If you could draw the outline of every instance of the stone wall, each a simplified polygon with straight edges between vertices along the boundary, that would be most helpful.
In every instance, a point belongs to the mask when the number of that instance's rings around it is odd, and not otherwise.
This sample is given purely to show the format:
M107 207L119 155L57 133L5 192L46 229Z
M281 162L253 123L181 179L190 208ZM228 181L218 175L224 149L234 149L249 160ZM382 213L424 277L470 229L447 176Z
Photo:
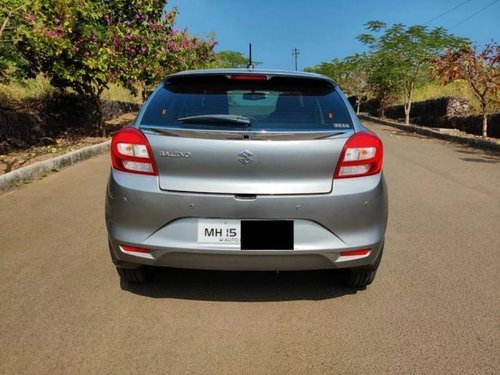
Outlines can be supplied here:
M13 139L17 139L27 143L33 144L38 139L46 135L45 129L46 125L44 119L37 115L29 113L0 110L0 142Z
M411 109L410 115L411 117L411 123L421 125L440 127L446 127L446 122L441 123L442 118L456 116L465 116L470 114L470 110L468 101L460 98L446 97L433 99L413 103ZM385 112L386 117L394 119L405 119L404 106L402 105L395 105L387 108Z
M374 116L378 116L379 114L380 101L376 99L370 99L362 101L360 108L361 112L369 113L370 115ZM356 97L352 96L348 98L348 99L353 108L356 109Z
M39 140L44 137L55 137L61 132L69 128L87 127L91 127L94 122L92 112L92 107L87 102L76 95L59 95L53 97L41 106L41 109L34 109L32 113L4 109L0 109L0 142L5 145L5 141L15 147L25 147L39 143ZM135 103L122 102L118 101L103 101L102 106L104 120L113 118L125 113L139 111L139 105Z
M457 129L471 134L482 135L482 115L470 115L470 108L468 103L465 99L449 97L445 97L412 103L410 123L435 128L444 128ZM500 113L488 115L488 137L500 138ZM361 111L368 113L373 116L380 116L379 100L371 99L361 103ZM384 115L388 118L404 121L405 118L403 105L394 105L387 108ZM349 101L354 105L356 99L350 96Z
M58 132L59 128L90 126L95 122L93 112L93 107L90 103L80 96L76 95L65 95L53 96L46 104L43 110L46 120L53 132ZM138 111L140 106L135 103L103 100L102 105L103 118L106 120L116 117L124 113Z
M482 127L483 115L472 115L470 116L461 116L449 117L443 121L449 126L447 127L457 129L472 134L478 135L482 135ZM487 133L488 137L500 138L500 113L496 113L488 116L488 128Z

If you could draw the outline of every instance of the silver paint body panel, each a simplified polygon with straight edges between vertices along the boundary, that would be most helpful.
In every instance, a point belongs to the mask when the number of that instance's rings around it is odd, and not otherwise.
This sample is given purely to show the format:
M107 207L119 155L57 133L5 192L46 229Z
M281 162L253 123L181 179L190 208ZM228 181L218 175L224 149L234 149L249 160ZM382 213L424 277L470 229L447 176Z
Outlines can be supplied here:
M230 132L168 130L145 126L140 127L150 142L159 171L160 176L147 176L111 170L106 195L106 223L113 257L118 266L127 267L146 265L203 269L232 270L302 270L369 266L374 264L383 245L388 213L387 188L382 173L366 177L333 180L333 176L341 150L349 136L358 131L367 131L360 123L344 95L340 92L352 118L354 128L341 132L280 133L276 134L253 133L246 130ZM198 218L245 219L273 220L278 219L294 220L294 250L241 250L235 245L199 244L196 236ZM370 256L353 260L341 258L340 251L371 248ZM120 245L145 247L152 250L151 255L143 256L120 251ZM313 74L299 73L301 77L324 80L328 78ZM133 126L139 127L142 116L148 105L147 101ZM295 76L293 72L267 72L272 75ZM238 160L247 157L251 159L247 164ZM221 74L218 70L209 74ZM223 72L237 73L241 70ZM198 72L181 74L204 74Z

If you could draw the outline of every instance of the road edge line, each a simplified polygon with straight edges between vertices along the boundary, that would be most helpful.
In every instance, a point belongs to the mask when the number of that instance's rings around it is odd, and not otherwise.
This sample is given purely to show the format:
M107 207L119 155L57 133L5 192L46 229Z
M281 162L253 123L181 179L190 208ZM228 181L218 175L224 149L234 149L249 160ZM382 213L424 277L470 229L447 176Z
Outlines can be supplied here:
M65 168L98 155L109 151L111 141L109 140L98 144L85 147L56 157L51 159L41 161L12 171L0 176L0 192L6 192L13 189L23 183L31 182L45 173Z
M475 137L473 138L459 136L454 134L442 133L433 129L411 124L412 125L408 125L393 121L378 118L363 114L359 114L358 117L362 120L375 122L394 127L398 129L423 135L444 140L467 145L471 147L492 151L500 152L500 143L493 141Z

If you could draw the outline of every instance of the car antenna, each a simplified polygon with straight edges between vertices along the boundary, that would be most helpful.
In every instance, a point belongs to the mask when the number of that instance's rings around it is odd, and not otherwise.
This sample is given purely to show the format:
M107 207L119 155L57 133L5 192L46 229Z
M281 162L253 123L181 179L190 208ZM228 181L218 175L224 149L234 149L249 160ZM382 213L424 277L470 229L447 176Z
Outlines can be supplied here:
M252 61L252 45L253 44L249 43L249 60L247 65L247 69L253 70L255 67Z

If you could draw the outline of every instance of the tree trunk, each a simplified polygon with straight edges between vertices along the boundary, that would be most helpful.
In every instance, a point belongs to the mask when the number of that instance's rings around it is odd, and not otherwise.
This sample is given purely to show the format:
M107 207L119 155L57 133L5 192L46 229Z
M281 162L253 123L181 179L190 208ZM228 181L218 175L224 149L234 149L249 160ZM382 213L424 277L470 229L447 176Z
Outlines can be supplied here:
M386 98L384 97L380 98L382 99L378 99L378 104L377 113L380 118L385 118L386 101Z
M101 101L99 97L97 101L98 101L97 113L98 117L97 117L99 129L100 129L102 137L106 137L107 135L106 128L104 122L102 108Z
M360 111L361 102L361 98L359 97L357 97L356 104L356 114L359 115Z
M150 87L145 84L141 84L141 89L140 87L141 92L142 104L144 104L147 100L154 90L150 89L152 88Z
M405 118L405 124L408 125L410 124L410 116L412 100L411 101L413 90L414 84L413 82L409 82L407 87L405 87L405 96L404 100L405 100L404 106Z
M405 96L404 110L405 114L405 124L408 125L409 125L410 121L411 103L411 87L407 92Z
M94 103L93 103L95 107L96 121L96 135L98 136L107 137L105 125L103 119L102 103L99 95L93 95L92 99Z
M486 111L484 111L483 114L482 131L482 137L485 138L487 137L487 128L488 124L487 123L488 119L488 115Z
M411 102L412 101L408 101L408 102L404 104L405 120L405 124L409 125L410 121Z

